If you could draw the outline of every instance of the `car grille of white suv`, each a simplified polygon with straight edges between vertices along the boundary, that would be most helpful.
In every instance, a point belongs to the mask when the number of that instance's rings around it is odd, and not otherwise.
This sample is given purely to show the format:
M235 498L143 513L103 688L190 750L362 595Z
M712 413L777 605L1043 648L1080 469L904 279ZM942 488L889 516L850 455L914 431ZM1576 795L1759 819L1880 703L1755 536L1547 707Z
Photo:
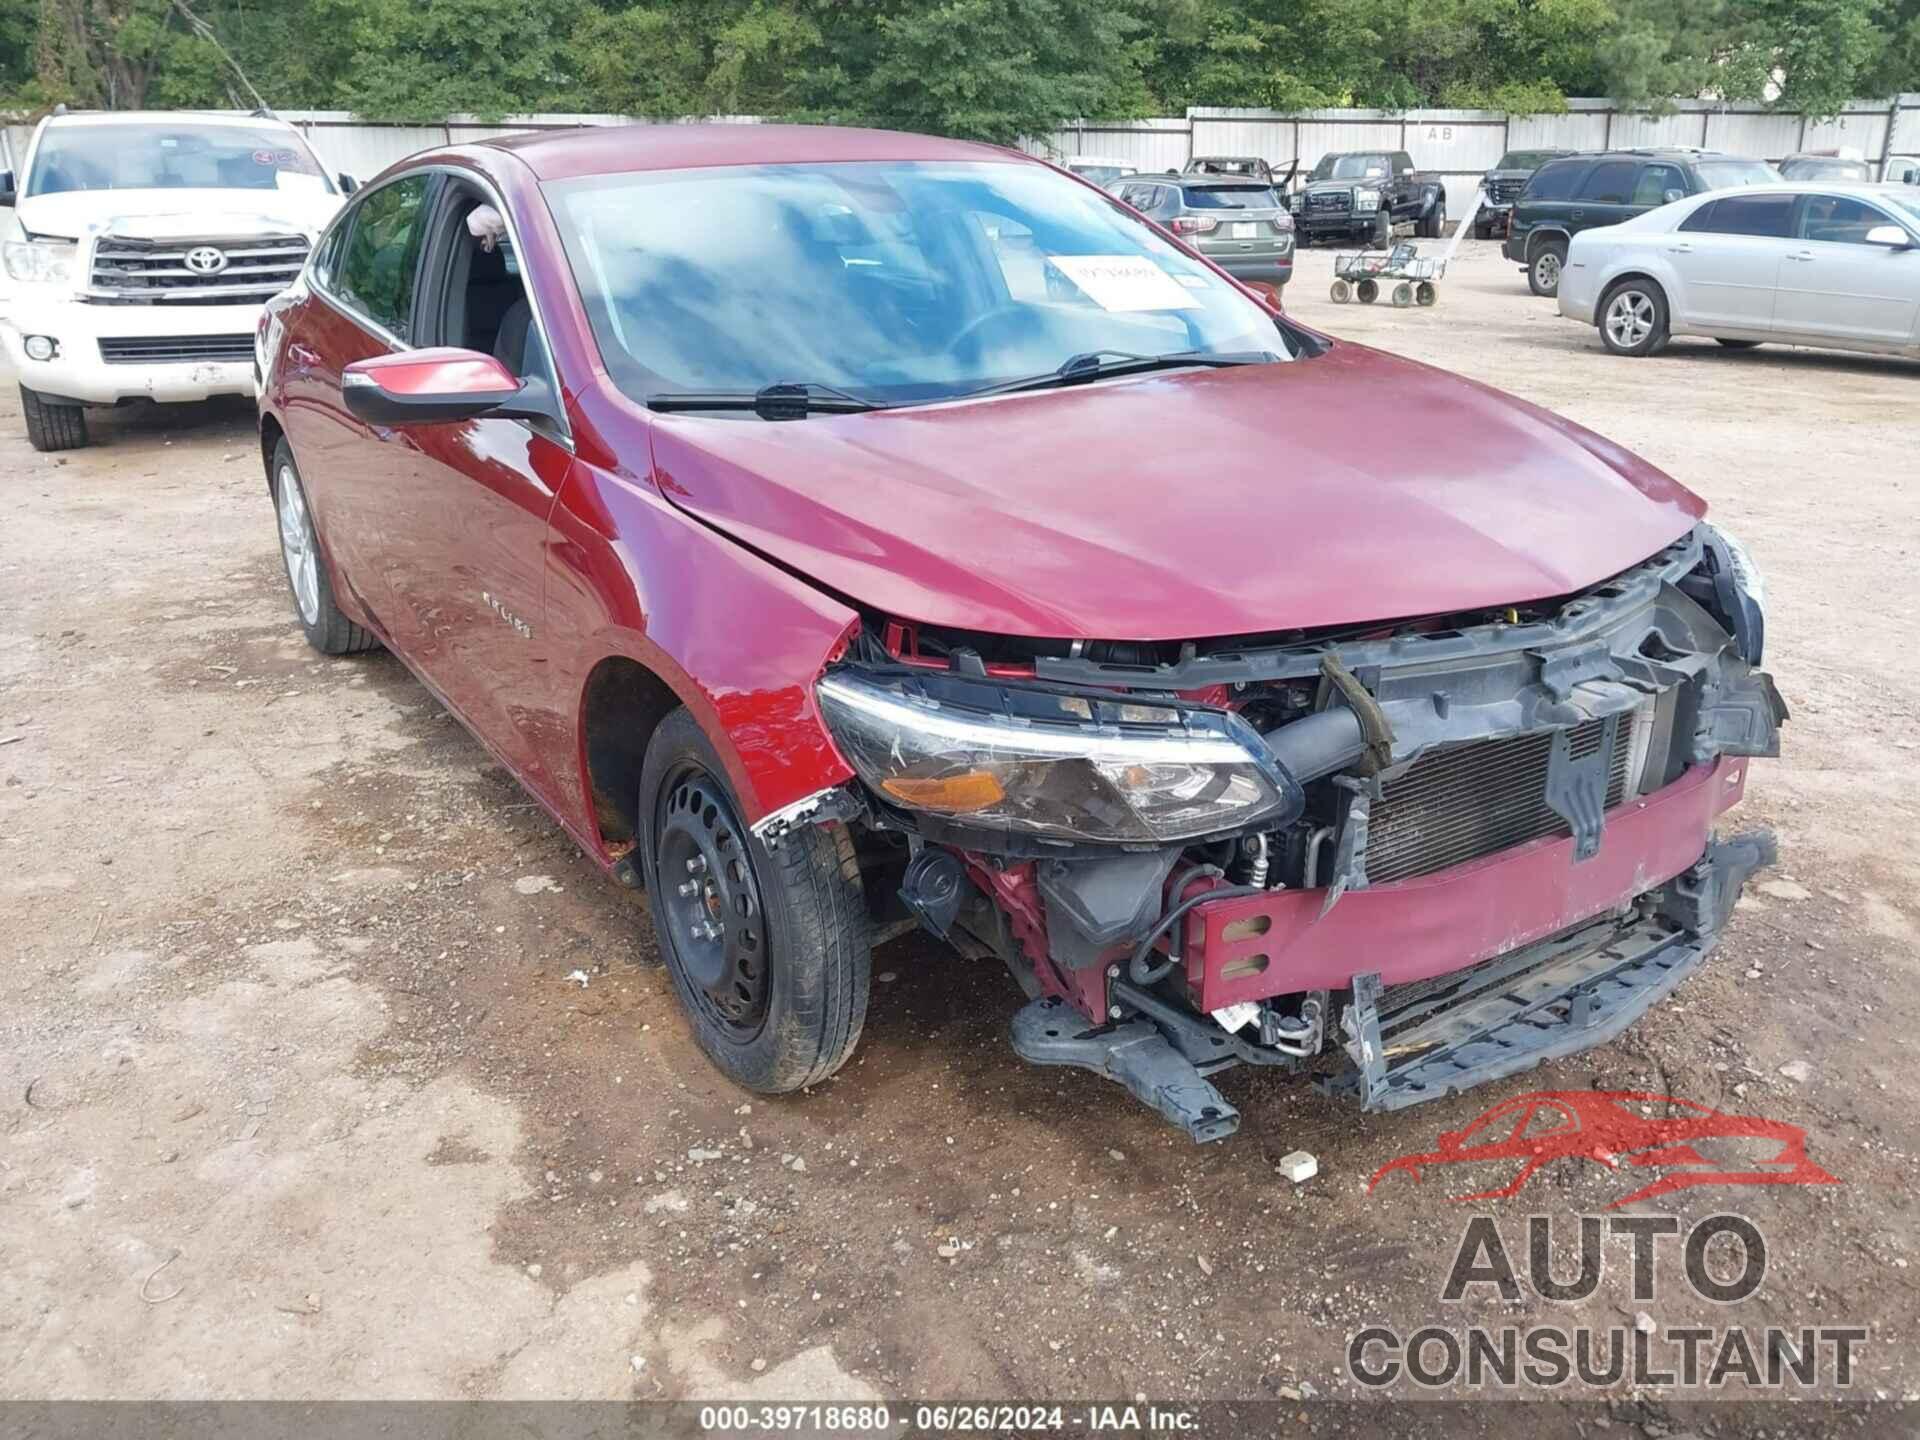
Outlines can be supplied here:
M87 299L105 303L248 304L265 300L291 283L304 265L309 247L304 235L285 235L173 240L151 240L109 235L97 241L92 261Z

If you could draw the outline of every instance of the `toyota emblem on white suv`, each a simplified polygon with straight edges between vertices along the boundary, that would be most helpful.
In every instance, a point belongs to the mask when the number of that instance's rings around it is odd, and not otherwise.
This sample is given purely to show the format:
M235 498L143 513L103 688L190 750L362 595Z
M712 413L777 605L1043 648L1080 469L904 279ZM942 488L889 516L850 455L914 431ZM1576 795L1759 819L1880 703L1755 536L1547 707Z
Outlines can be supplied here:
M211 245L195 246L186 252L184 262L188 269L198 275L211 276L221 273L228 265L228 257L225 252Z

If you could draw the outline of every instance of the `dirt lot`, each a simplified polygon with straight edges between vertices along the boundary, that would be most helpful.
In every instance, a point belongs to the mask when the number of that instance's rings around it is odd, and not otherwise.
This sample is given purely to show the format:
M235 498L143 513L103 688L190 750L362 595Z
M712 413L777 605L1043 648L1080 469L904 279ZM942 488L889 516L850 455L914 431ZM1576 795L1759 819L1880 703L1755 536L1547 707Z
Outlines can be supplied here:
M1920 821L1918 365L1682 342L1654 361L1617 360L1527 291L1491 245L1468 244L1433 311L1331 306L1327 252L1305 254L1290 302L1312 324L1501 385L1624 442L1702 493L1754 550L1773 587L1770 663L1795 713L1782 762L1755 764L1744 818L1778 827L1784 862L1747 900L1710 967L1616 1045L1456 1102L1367 1118L1262 1075L1223 1077L1246 1122L1235 1141L1197 1150L1094 1076L1023 1068L1005 1044L1013 985L910 937L877 955L874 1003L856 1063L811 1095L748 1102L700 1059L657 968L644 902L614 889L390 656L322 660L293 627L246 404L123 413L96 424L96 446L62 459L28 449L9 384L0 421L0 922L10 953L0 976L0 1397L675 1396L1261 1397L1345 1394L1344 1337L1365 1324L1521 1320L1872 1326L1859 1388L1899 1398L1920 1388L1917 1195L1920 871L1907 848ZM1673 1284L1640 1305L1619 1262L1587 1303L1442 1306L1438 1293L1470 1210L1444 1200L1485 1180L1442 1173L1365 1193L1368 1175L1509 1094L1586 1086L1653 1090L1802 1126L1835 1187L1687 1190L1657 1203L1686 1222L1732 1208L1765 1231L1772 1265L1756 1297L1719 1310ZM1625 1192L1598 1167L1563 1162L1488 1211L1516 1230L1526 1213L1596 1211ZM1296 1148L1318 1156L1320 1176L1296 1188L1273 1165Z

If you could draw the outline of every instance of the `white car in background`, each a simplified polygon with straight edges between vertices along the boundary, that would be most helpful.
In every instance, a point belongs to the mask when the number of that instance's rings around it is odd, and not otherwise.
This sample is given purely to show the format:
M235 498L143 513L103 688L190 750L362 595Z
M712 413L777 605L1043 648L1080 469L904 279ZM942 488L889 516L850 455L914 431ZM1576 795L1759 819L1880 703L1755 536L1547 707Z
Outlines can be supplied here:
M1140 173L1138 167L1128 161L1110 157L1080 155L1065 159L1062 163L1065 169L1095 185L1105 188L1122 179Z
M1920 357L1920 192L1909 186L1804 183L1715 191L1671 203L1622 224L1585 231L1573 237L1557 295L1561 315L1596 327L1607 350L1642 357L1656 352L1674 335L1701 336L1738 349L1770 342Z
M0 344L18 379L29 439L38 451L70 449L87 442L83 405L114 405L127 400L186 401L253 392L254 335L262 303L298 276L316 237L354 186L348 176L329 177L296 128L271 117L194 113L55 113L36 128L21 173L0 172L0 205L13 207L0 244Z

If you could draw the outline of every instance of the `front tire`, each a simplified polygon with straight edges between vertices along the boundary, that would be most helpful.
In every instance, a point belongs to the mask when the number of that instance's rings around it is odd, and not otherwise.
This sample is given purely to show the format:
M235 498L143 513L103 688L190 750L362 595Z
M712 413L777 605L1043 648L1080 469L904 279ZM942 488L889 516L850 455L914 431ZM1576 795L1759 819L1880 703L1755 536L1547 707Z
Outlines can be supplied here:
M372 650L380 643L372 633L351 621L336 605L328 566L318 540L307 501L288 443L282 438L276 447L272 465L272 490L282 554L297 617L309 644L320 653L335 656Z
M648 744L638 797L647 827L644 865L659 948L697 1042L712 1062L735 1082L758 1093L785 1093L820 1082L838 1070L853 1052L864 1024L870 984L871 943L866 903L850 835L842 825L791 828L771 850L745 824L720 759L693 716L683 708L665 718Z
M1614 354L1641 357L1653 354L1665 345L1669 337L1669 310L1663 291L1651 281L1636 278L1620 282L1606 292L1598 309L1598 328L1605 348Z
M43 453L61 451L83 447L89 442L84 410L79 406L54 402L21 384L19 394L29 442L35 450Z
M1528 266L1529 285L1533 294L1545 298L1556 297L1568 250L1564 241L1550 241L1543 244L1535 252Z

